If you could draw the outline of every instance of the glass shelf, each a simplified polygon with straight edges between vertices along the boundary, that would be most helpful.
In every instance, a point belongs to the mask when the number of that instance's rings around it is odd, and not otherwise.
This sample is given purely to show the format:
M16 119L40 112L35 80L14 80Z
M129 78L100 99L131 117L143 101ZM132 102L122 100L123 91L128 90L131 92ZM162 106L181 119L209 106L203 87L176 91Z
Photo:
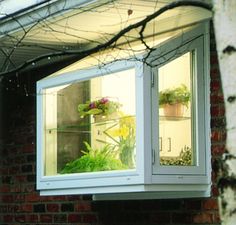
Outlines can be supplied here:
M178 121L187 120L191 119L191 117L183 116L179 117L169 116L163 116L165 115L161 116L163 115L159 116L159 120L162 121L168 121L166 120L171 121Z
M97 122L87 122L89 123L82 122L78 122L78 124L76 125L73 124L69 125L60 125L62 126L51 128L45 130L49 132L51 131L64 132L70 132L77 133L75 132L82 133L91 133L91 131L82 131L77 129L86 128L90 129L90 126L94 126L111 125L115 125L116 123L118 124L120 120L128 118L135 118L135 116L123 116L115 119L110 119Z

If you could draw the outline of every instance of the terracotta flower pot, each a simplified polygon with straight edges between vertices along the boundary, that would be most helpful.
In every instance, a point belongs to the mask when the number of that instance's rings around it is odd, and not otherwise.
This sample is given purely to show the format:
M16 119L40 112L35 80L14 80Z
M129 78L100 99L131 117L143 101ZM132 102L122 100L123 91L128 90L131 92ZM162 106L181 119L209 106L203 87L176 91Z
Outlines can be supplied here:
M178 104L174 104L172 105L168 104L164 105L163 109L164 111L164 116L169 117L182 117L184 113L184 105L180 103L176 103Z

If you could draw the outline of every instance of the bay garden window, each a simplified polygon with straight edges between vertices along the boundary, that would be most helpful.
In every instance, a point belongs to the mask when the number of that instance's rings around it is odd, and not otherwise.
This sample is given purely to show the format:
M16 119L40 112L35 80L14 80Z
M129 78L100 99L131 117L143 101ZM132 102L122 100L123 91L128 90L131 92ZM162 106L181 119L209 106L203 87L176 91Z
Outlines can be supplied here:
M78 194L94 194L94 199L150 198L193 197L209 196L210 191L209 104L208 51L208 24L204 23L167 38L154 49L150 54L144 53L138 57L119 59L102 66L85 67L81 61L39 81L37 86L37 187L43 195Z

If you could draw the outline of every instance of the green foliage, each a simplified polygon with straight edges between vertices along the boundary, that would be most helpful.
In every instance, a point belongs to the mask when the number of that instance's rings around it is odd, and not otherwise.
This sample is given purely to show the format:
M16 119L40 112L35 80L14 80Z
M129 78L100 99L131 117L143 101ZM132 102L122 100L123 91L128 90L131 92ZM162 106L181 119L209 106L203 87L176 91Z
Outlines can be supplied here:
M89 101L84 104L79 104L78 107L78 111L81 117L83 117L89 115L100 115L100 114L104 115L108 115L114 112L117 112L119 109L121 105L119 103L112 101L111 101L107 98L102 98L100 99L95 101L89 102Z
M116 153L111 145L105 145L103 148L99 149L94 149L86 142L84 142L84 143L86 147L86 151L82 151L83 155L80 157L72 161L67 163L65 167L61 170L61 174L71 173L90 172L100 171L119 170L126 169L126 167L122 164L120 160L116 158Z
M177 157L173 157L169 158L161 157L160 161L160 165L171 166L169 165L176 166L188 166L192 165L192 153L190 148L189 147L185 147L185 148L181 150L180 155Z
M186 85L182 84L182 85L176 88L166 89L160 92L159 93L159 105L162 106L166 104L170 104L171 105L175 104L180 103L186 106L188 106L188 102L190 101L190 96L191 98L190 92L187 87Z

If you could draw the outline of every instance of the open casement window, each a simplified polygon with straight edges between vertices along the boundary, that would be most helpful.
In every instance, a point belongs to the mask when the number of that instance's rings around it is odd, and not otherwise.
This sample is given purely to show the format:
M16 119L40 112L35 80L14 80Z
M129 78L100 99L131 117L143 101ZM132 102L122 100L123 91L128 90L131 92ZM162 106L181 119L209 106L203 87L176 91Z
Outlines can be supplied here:
M161 54L161 58L152 62L154 66L153 72L152 105L153 133L153 174L159 174L177 175L190 174L202 175L206 174L206 154L208 131L206 128L206 103L207 83L204 77L204 63L205 58L203 49L205 36L201 35L185 44L181 44L181 37L177 38L166 44L155 53Z
M94 194L94 199L120 199L204 197L210 195L210 153L209 142L210 138L209 117L208 42L208 23L190 28L178 36L167 38L149 54L144 53L137 58L130 58L117 60L102 67L86 67L79 62L37 82L37 187L42 195L87 194Z

